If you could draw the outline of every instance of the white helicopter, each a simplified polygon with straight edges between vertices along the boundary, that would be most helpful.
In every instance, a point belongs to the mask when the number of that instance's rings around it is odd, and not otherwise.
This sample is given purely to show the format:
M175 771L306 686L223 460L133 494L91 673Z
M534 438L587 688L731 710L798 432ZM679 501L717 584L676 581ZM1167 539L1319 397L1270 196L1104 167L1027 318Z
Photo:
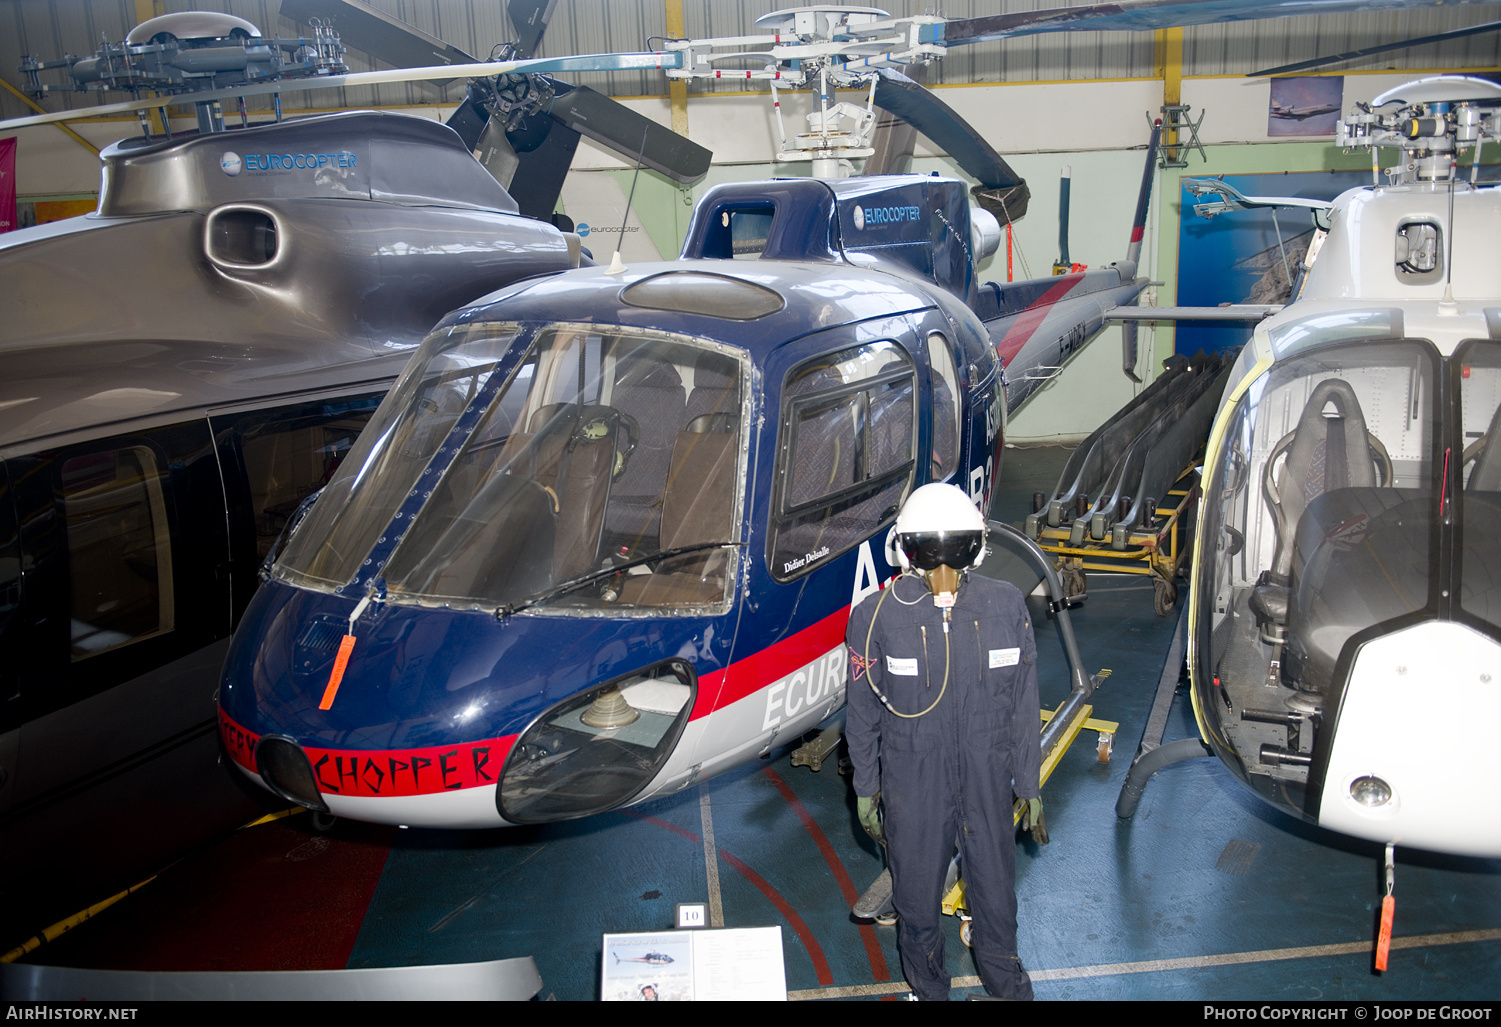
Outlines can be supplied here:
M1501 260L1501 189L1476 184L1481 147L1501 136L1501 85L1473 78L1438 75L1391 89L1343 120L1341 143L1372 148L1374 183L1325 202L1242 197L1210 179L1189 184L1195 192L1221 194L1205 212L1260 205L1315 207L1318 226L1301 290L1283 311L1259 324L1233 371L1207 447L1199 537L1192 570L1187 645L1193 704L1202 737L1158 749L1157 764L1210 750L1263 800L1337 832L1386 844L1389 894L1395 845L1477 857L1501 857L1501 796L1489 747L1490 726L1501 712ZM1382 145L1401 147L1402 159L1377 179ZM1469 179L1457 173L1456 159L1472 147Z

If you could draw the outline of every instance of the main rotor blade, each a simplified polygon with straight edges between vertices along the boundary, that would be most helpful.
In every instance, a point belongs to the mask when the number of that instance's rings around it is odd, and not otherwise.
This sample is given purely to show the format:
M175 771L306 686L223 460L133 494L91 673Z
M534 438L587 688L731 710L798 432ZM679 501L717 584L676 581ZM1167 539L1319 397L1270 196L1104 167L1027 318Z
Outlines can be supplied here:
M517 50L519 56L524 58L534 56L547 27L556 0L509 0L507 7L507 14L518 35Z
M1261 77L1278 75L1301 71L1392 51L1481 33L1501 31L1501 21L1493 21L1456 29L1432 35L1391 43L1368 47L1249 73L1246 77Z
M196 104L250 96L402 82L448 80L460 77L486 77L511 73L562 73L596 71L662 70L681 66L681 53L603 54L403 69L286 79L253 85L145 98L93 107L18 118L0 122L0 131L37 125L130 113L137 111L191 103Z
M1117 2L980 17L936 24L923 30L920 41L954 46L1031 34L1065 31L1144 31L1233 21L1423 7L1446 6L1446 0L1121 0Z
M360 0L281 0L281 14L304 24L311 24L315 18L328 22L338 33L342 42L396 68L473 64L476 58L453 46L379 10ZM436 85L450 80L431 79Z
M880 69L873 102L884 110L901 118L954 158L964 170L988 189L1008 188L1022 183L1022 179L972 126L933 92L910 78L890 69Z
M681 183L696 181L708 171L712 157L712 152L622 104L588 87L555 82L559 92L550 109L551 116L565 126L605 146L634 163L638 158L645 166Z
M883 109L871 137L870 144L874 152L865 162L862 175L904 174L909 172L915 148L916 132L912 125L893 113ZM920 85L924 84L929 64L910 64L899 70L911 81Z

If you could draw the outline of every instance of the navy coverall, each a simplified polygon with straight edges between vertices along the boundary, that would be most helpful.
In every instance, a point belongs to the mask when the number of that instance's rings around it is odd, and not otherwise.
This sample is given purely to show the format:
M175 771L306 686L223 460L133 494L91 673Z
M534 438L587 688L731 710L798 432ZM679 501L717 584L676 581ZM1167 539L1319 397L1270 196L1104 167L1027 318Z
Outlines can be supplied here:
M885 592L868 595L852 609L846 636L851 664L846 733L857 796L881 794L894 901L899 918L899 946L906 979L920 999L947 999L950 984L940 923L942 888L956 839L960 847L974 957L987 990L996 997L1031 999L1031 984L1017 956L1013 798L1039 797L1040 723L1034 635L1022 593L1010 584L967 573L959 588L949 622L947 692L931 711L912 720L894 715L875 694L873 683L896 711L910 715L927 709L939 695L945 676L945 618L917 575L900 576Z

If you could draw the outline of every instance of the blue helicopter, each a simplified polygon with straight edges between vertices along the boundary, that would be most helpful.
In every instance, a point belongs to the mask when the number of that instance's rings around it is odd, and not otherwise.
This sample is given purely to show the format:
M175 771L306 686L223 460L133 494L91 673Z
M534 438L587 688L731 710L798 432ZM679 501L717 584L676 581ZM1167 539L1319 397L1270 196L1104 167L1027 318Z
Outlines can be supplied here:
M843 637L849 606L893 574L881 543L904 497L919 484L947 480L987 508L1000 465L1008 398L998 344L1037 301L1037 289L979 283L975 265L998 245L999 229L956 179L906 175L722 184L699 201L680 261L571 271L511 286L447 316L427 339L330 484L285 535L235 636L220 694L220 734L234 763L263 786L296 804L342 816L412 826L478 828L585 816L683 788L809 730L843 706L846 675ZM1033 326L1012 368L1051 360L1071 329ZM1092 274L1142 288L1129 261Z

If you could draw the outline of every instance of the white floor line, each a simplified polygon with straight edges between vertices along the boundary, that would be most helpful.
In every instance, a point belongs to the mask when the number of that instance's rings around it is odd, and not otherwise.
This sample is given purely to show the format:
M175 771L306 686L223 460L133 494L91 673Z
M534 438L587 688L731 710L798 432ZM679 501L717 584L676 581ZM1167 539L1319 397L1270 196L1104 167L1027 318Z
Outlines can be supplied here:
M699 784L699 802L701 817L701 835L703 843L709 900L710 927L724 927L724 917L720 886L716 845L714 835L709 794L704 785Z
M1074 979L1276 961L1374 952L1374 939L1359 942L1265 950L1158 960L1028 971L1033 982ZM1501 929L1480 930L1392 938L1391 948L1395 950L1501 940ZM787 993L790 1000L843 998L902 993L911 990L903 981L864 985L803 990ZM980 987L979 976L953 977L952 988Z

